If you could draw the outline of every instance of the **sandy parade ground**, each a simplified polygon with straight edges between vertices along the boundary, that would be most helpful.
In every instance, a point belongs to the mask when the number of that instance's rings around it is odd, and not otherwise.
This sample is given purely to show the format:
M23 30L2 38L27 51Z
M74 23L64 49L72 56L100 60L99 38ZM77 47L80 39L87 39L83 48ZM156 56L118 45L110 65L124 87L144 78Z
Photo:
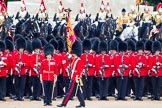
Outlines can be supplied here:
M99 101L95 98L93 96L93 101L87 101L86 99L85 103L86 101L86 107L84 108L162 108L162 101L152 101L146 98L147 97L143 98L145 100L143 101L133 101L132 99L128 98L127 99L129 100L125 101L115 101L114 97L109 97L109 100L107 101ZM61 103L62 99L57 99L57 100L52 102L53 106L43 106L43 100L41 101L30 101L29 99L25 99L25 101L15 101L11 99L7 98L6 97L7 101L3 102L1 100L0 104L0 108L57 108L57 106L56 105ZM79 103L77 99L75 97L75 100L71 101L70 100L66 107L67 108L75 108L76 105L79 105Z

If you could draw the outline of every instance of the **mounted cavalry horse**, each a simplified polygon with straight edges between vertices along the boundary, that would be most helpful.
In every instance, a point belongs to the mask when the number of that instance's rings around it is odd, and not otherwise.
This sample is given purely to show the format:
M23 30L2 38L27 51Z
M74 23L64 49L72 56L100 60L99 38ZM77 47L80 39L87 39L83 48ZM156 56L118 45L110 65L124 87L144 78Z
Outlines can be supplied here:
M90 32L91 27L90 29L91 25L91 17L90 19L91 15L90 15L87 17L85 18L87 19L79 21L74 28L74 30L78 38L80 38L82 41L87 38L90 38L90 34L89 36Z
M0 21L1 25L0 35L0 39L2 40L6 39L4 38L9 35L9 31L10 31L13 25L13 19L12 18L14 17L7 16L3 18L5 19L2 21Z
M95 36L101 39L102 40L108 40L113 39L113 36L115 32L116 26L116 20L112 18L107 18L105 22L98 22L94 25L95 24L92 25L93 29L96 29L92 31L95 31Z

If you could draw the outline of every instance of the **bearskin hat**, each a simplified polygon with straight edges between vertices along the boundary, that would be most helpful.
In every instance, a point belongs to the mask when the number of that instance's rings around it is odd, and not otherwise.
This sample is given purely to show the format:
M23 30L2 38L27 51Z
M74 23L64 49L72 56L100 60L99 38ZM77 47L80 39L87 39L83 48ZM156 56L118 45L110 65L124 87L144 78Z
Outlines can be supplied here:
M86 39L87 40L84 40L82 44L83 44L83 50L91 50L91 44L90 40Z
M22 38L24 37L20 34L16 34L14 37L14 40L16 43L17 39Z
M82 52L83 51L81 42L80 42L76 40L73 44L72 47L72 54L76 54L79 58L81 56Z
M104 51L106 51L107 53L108 48L107 47L107 43L105 41L101 41L101 43L99 45L99 52Z
M115 40L111 40L110 43L110 50L114 50L118 51L118 42Z
M54 39L52 39L48 42L51 44L52 44L55 50L58 50L58 42Z
M9 40L13 42L13 41L12 37L8 36L4 39L7 40Z
M5 43L2 41L0 41L0 51L4 52L6 48Z
M152 43L154 43L150 40L147 40L145 43L145 50L150 51L152 51Z
M92 44L92 50L96 52L97 53L99 53L99 44L100 42L97 38Z
M15 51L14 50L14 45L12 41L8 40L5 41L6 49L7 49L11 52Z
M54 36L52 35L48 35L46 38L47 42L48 42L52 39L54 39Z
M128 49L128 47L127 43L122 41L122 43L121 41L118 45L119 51L124 51L125 53Z
M48 55L52 55L52 57L54 53L54 49L53 45L49 44L47 44L44 48L44 55L47 56Z
M60 52L61 54L64 50L65 46L63 41L62 40L58 40L58 49Z
M140 50L144 50L144 45L143 41L138 41L136 44L136 51Z
M33 50L38 49L42 49L42 44L40 39L36 38L32 41L32 44Z
M32 53L33 50L32 43L30 40L25 41L27 42L27 45L26 50L31 53Z
M16 45L16 49L19 50L21 48L26 49L27 43L26 45L26 40L23 38L19 38L18 40L17 38Z
M135 42L131 39L129 39L126 41L128 45L128 50L136 51L134 50L136 50L136 46Z
M155 53L155 51L161 51L161 43L159 41L155 41L154 43L153 41L152 48L153 53Z
M43 38L40 38L42 46L43 47L49 43Z

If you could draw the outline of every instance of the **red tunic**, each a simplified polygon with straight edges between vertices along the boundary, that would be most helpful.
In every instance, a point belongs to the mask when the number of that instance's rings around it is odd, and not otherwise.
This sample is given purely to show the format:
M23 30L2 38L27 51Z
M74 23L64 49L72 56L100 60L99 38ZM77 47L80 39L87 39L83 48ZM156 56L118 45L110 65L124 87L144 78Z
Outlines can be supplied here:
M134 55L133 60L133 65L132 63L134 71L133 74L134 76L138 76L137 70L138 68L138 63L141 62L143 66L140 68L140 76L146 76L148 74L147 71L147 60L145 56L146 55L141 55L141 59L140 60L140 55Z
M26 75L27 70L29 66L29 59L28 55L24 54L25 53L21 54L17 53L14 55L13 65L14 69L14 75L18 75L18 70L20 67L20 75ZM19 68L18 64L21 60L22 64L23 62L23 66L20 66Z
M156 74L156 68L157 59L155 55L152 55L150 59L151 59L149 63L149 65L151 72L151 76L162 76L162 65L160 65L157 69L158 70L158 74ZM162 64L162 55L159 55L158 58L158 62L161 64Z
M7 56L3 54L2 55L1 57L0 55L0 60L1 58L0 63L0 77L6 77L7 75L8 66L7 68L8 64ZM5 63L7 65L2 65L2 63Z
M88 71L87 76L94 76L94 56L92 54L88 54L87 57L87 58L86 58L86 54L84 52L81 56L81 60L83 61L84 69L86 69L86 59L87 59L89 60L87 60L88 62L89 67L88 65ZM85 73L84 74L85 76Z
M53 59L49 61L46 59L44 59L41 64L40 70L40 74L42 74L42 80L45 81L54 81L54 74L57 74L55 73L56 67L56 61Z
M68 60L68 54L64 53L62 53L62 69L63 77L69 77L67 73L68 67L70 63L70 60Z
M111 59L110 55L104 55L104 61L103 61L101 53L100 55L98 55L97 59L98 71L98 75L100 79L101 77L101 75L103 67L103 62L105 66L104 71L104 78L109 78L112 74L112 69L113 61Z
M31 72L31 76L38 76L40 73L39 69L40 71L40 66L37 66L37 63L40 62L40 63L46 58L41 54L36 55L38 54L32 54L30 58L30 62ZM38 70L38 74L37 72Z
M76 81L76 77L77 75L79 79L80 78L83 70L84 64L83 66L83 62L80 58L76 57L73 57L72 60L72 69L71 80Z
M123 61L122 59L122 55L121 54L117 54L114 58L114 67L115 65L116 73L115 72L116 76L122 76L120 75L118 70L122 70L122 60L125 66L126 66L124 70L123 71L123 76L128 76L129 74L129 68L128 67L130 66L129 57L126 53L123 57Z

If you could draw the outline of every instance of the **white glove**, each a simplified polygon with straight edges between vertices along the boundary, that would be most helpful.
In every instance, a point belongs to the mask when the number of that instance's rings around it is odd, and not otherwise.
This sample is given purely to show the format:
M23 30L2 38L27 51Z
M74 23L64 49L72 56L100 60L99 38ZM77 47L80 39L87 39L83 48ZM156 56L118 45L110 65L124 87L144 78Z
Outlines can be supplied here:
M98 26L98 22L96 20L94 23L96 26L97 27Z
M63 20L61 21L61 25L65 24L66 22L67 21Z

